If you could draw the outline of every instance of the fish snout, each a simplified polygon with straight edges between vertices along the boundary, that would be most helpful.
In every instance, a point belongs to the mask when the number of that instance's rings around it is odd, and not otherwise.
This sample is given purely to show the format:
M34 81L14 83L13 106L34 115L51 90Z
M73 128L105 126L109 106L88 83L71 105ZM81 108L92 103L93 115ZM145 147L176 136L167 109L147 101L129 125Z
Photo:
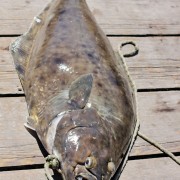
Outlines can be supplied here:
M75 179L78 180L97 180L97 178L91 173L87 170L85 166L79 165L77 165L74 171L75 173Z

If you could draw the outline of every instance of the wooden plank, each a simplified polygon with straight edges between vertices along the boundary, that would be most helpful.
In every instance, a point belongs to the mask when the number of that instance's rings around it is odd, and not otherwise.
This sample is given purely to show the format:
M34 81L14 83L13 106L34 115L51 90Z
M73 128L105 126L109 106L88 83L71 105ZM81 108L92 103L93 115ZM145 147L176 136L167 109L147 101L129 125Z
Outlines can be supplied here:
M123 37L114 37L109 39L116 50L118 48L120 43L128 41L134 41L139 48L139 53L137 56L130 58L126 58L125 61L128 67L130 74L136 85L138 89L169 88L173 88L180 87L180 53L179 49L180 43L180 37ZM123 51L126 52L131 52L129 48L124 48Z
M0 137L0 156L1 160L0 163L0 167L6 166L10 166L38 164L43 162L44 160L42 156L42 154L39 149L36 141L25 129L23 124L25 123L27 115L28 115L27 110L26 104L24 100L24 98L1 98L0 101L0 130L1 128Z
M4 171L0 172L0 179L3 180L3 179L10 180L33 180L31 179L36 180L47 180L47 179L44 173L44 169L34 169L30 170L24 170L8 171Z
M128 161L128 162L121 176L120 180L148 180L153 180L151 179L158 180L179 180L180 175L179 166L172 161L168 158L157 158L155 159L134 160ZM8 171L0 172L0 179L12 180L19 180L23 179L28 180L34 179L32 180L46 180L46 178L44 174L44 169L33 169L31 170L24 170Z
M12 94L10 93L16 94L20 94L22 93L22 89L17 73L16 73L14 65L13 60L9 51L9 47L10 43L16 38L0 38L0 74L0 94Z
M179 61L180 53L179 49L180 41L180 37L148 37L144 38L140 37L125 38L121 37L111 37L110 40L114 49L117 49L119 44L125 41L131 40L135 41L138 45L140 50L139 55L125 60L126 62L133 80L134 80L136 85L138 89L159 88L173 88L180 87L180 59ZM0 54L1 52L0 61L0 94L19 94L23 93L20 82L14 68L13 60L8 50L8 47L11 41L16 38L0 38Z
M35 164L43 163L44 160L36 142L32 136L27 132L23 126L23 124L26 120L27 112L25 100L23 97L16 98L11 97L9 98L0 98L0 143L1 141L0 150L0 167L9 166L13 166ZM139 117L141 121L141 131L161 144L168 149L173 152L178 152L180 149L180 126L179 122L180 112L180 91L169 92L164 92L142 93L138 93L139 111ZM162 153L139 138L135 143L130 156L147 155Z
M110 0L86 0L97 21L105 32L107 34L121 34L125 35L134 34L180 34L180 0L158 0L143 0L139 1L133 0L129 1L125 0ZM13 0L1 0L0 5L1 18L0 25L1 29L0 30L0 35L11 34L20 34L26 31L32 19L50 0L16 0L15 4Z
M149 137L160 143L162 146L166 148L172 152L179 152L180 150L180 125L179 121L180 113L180 91L171 91L167 92L138 93L138 108L140 123L140 131L147 135ZM152 154L160 153L160 151L143 140L139 138L137 138L137 140L131 152L131 156L145 155Z
M180 174L180 169L178 165L168 158L158 158L154 159L150 159L138 160L128 161L128 162L124 170L120 179L123 180L153 180L179 180Z

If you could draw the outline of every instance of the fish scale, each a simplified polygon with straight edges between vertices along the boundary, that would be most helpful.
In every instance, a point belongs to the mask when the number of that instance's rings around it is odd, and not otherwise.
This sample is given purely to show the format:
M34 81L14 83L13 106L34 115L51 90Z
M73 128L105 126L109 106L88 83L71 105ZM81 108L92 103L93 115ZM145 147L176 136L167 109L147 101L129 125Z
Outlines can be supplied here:
M47 6L34 20L27 32L12 43L10 48L21 83L24 90L29 114L27 121L26 127L34 130L37 134L47 152L56 156L60 163L60 171L63 178L67 180L78 179L101 180L118 179L125 164L129 153L138 131L139 123L137 119L135 89L126 69L122 56L118 53L114 52L107 38L96 22L85 1L86 0L52 0Z

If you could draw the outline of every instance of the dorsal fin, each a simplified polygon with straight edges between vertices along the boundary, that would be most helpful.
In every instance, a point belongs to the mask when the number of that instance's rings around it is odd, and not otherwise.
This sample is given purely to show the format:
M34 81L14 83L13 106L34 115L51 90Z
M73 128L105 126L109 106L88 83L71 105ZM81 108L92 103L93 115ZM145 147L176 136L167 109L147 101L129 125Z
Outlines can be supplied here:
M72 83L70 87L69 94L69 98L70 102L74 104L77 108L84 108L86 104L88 101L91 91L93 82L93 78L92 74L86 74L81 76L73 82Z
M29 29L26 33L19 37L13 42L11 43L10 48L9 48L14 60L14 63L20 79L22 84L23 85L25 70L26 70L26 66L28 63L31 52L32 51L33 43L37 34L41 28L47 15L49 9L52 3L52 2L47 5L47 6L39 15L35 17Z
M33 41L39 28L37 23L35 19L34 21L30 28L28 32L21 36L16 39L10 46L10 50L14 60L15 66L21 81L23 83L24 76L25 72L26 65L27 65L31 50L33 43Z

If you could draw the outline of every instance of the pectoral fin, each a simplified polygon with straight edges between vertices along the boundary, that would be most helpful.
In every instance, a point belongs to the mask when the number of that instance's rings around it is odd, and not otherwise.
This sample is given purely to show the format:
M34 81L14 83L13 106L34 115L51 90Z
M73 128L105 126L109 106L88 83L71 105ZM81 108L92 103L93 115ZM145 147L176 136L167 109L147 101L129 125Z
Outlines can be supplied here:
M92 74L86 74L81 76L72 83L70 87L69 94L69 98L70 102L74 104L77 108L81 108L81 109L85 107L86 103L87 103L90 96L91 90L92 90L93 78Z

